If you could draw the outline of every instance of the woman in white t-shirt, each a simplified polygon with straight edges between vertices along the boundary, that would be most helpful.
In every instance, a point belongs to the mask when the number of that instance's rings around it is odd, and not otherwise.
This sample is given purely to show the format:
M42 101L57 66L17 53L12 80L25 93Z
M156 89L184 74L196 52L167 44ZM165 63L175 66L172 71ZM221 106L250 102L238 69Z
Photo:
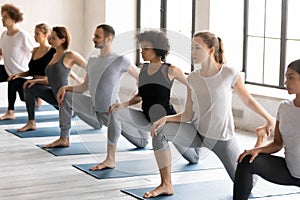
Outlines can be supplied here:
M144 194L144 197L148 198L160 195L171 195L174 193L171 178L171 168L172 158L168 143L169 140L178 145L195 148L200 147L206 147L215 153L222 162L230 177L233 181L236 167L236 161L240 153L239 146L235 135L232 111L232 90L235 90L246 106L266 119L266 123L258 129L258 140L256 145L261 145L264 141L265 135L270 134L271 129L275 127L275 119L260 105L255 100L247 91L240 75L238 71L225 65L223 44L220 38L209 32L200 32L194 35L192 47L192 57L196 70L192 72L188 77L188 81L190 88L187 92L186 106L184 111L178 114L166 116L153 123L151 130L153 147L156 159L158 164L161 177L161 184L153 190Z
M23 14L18 8L11 4L5 4L1 6L1 13L3 25L7 30L2 33L0 41L0 55L4 62L4 67L3 64L0 68L0 82L9 81L9 76L13 74L18 74L23 72L28 71L28 64L30 60L31 56L31 52L34 46L33 41L30 36L27 32L17 27L17 23L23 21ZM14 113L14 105L16 98L16 91L9 86L8 93L8 97L9 105L6 114L1 117L0 116L0 120L13 119L15 118ZM19 90L18 92L20 99L24 101L24 97L23 90Z
M299 121L300 113L300 59L290 63L286 71L286 79L285 83L288 93L296 95L295 99L282 101L278 108L277 115L277 119L274 138L272 142L264 146L255 148L250 150L246 150L240 155L236 172L234 184L234 200L247 200L252 189L253 185L252 175L256 174L269 181L277 184L286 185L291 185L300 186L300 133L299 135L300 125ZM270 155L281 150L284 146L285 152L285 157Z

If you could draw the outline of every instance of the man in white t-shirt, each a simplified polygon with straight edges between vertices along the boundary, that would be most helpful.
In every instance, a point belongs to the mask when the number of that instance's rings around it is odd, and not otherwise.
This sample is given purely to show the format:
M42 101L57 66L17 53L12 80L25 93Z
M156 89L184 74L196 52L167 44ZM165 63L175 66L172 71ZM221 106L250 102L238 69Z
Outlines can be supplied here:
M0 41L0 55L2 60L2 57L4 61L4 65L0 65L0 82L9 81L9 76L13 74L17 74L23 72L28 71L28 64L30 60L31 56L31 52L33 48L34 44L29 34L23 30L22 30L17 27L17 23L23 21L23 14L18 8L11 4L4 4L1 8L1 13L3 25L7 30L2 33ZM16 90L9 86L8 93L8 99L9 105L6 114L1 117L0 116L0 120L14 119L14 105L16 98ZM23 92L18 91L20 99L24 100Z

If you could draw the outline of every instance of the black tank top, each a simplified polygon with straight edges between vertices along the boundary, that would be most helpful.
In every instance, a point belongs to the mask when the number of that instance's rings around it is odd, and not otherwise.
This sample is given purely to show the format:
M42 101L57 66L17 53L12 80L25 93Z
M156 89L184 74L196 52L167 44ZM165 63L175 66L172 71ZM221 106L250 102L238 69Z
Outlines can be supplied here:
M45 55L40 58L36 59L31 59L29 63L29 75L32 76L36 75L37 76L45 76L45 69L48 64L51 60L56 51L54 48L51 48Z
M162 117L167 115L176 114L175 110L170 102L170 97L171 89L173 84L173 80L169 80L168 76L168 72L170 64L163 63L158 71L152 75L149 75L147 71L148 71L149 63L145 63L142 68L139 75L139 83L138 92L142 99L142 109L145 115L150 122L154 122Z

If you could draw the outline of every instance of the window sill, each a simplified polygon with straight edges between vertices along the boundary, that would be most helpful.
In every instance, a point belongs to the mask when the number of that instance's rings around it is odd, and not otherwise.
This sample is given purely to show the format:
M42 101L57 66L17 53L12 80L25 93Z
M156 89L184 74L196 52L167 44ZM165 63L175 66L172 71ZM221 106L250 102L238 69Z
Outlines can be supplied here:
M276 99L284 100L289 99L293 99L294 97L294 95L289 95L287 91L288 90L282 89L272 88L268 87L260 86L249 84L245 84L245 85L247 89L250 93L251 95L255 96L266 97Z

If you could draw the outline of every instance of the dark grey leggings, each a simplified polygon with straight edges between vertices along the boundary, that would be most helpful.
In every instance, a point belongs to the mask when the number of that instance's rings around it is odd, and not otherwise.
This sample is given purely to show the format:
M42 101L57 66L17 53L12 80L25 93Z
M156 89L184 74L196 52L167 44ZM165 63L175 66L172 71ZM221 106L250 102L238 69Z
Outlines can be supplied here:
M292 176L289 171L287 167L286 162L284 158L268 154L259 154L254 160L251 164L249 163L250 155L246 156L241 163L238 164L235 176L234 185L234 189L233 200L247 200L251 192L253 186L252 181L253 183L253 174L256 174L260 176L264 179L273 183L283 185L289 185L300 186L300 179Z
M36 98L38 98L38 97L42 99L53 106L58 109L58 103L55 96L54 95L50 86L48 85L44 85L36 84L31 87L24 90L24 96L26 104L26 106L28 114L28 120L34 120L35 118L35 110Z

